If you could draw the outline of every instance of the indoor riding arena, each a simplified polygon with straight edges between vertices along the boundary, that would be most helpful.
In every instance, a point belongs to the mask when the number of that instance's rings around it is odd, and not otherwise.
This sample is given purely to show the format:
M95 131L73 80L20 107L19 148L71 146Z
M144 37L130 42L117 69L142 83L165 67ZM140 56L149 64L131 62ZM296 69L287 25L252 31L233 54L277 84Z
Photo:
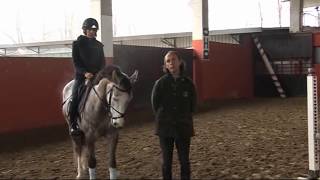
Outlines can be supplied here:
M186 74L195 84L197 95L197 104L193 119L195 134L191 141L190 158L192 179L292 179L319 176L320 126L317 122L318 112L318 97L317 88L320 84L316 79L320 77L320 36L319 29L300 29L301 24L275 28L251 28L208 31L208 18L202 18L209 12L200 4L208 0L195 0L195 24L199 25L193 32L124 37L112 37L112 33L105 25L112 27L111 0L101 0L101 40L108 55L105 59L107 65L112 64L119 66L124 73L130 75L136 70L140 73L132 89L133 97L124 114L125 124L120 130L119 139L116 150L117 169L120 173L118 179L162 179L162 162L159 138L155 134L155 121L151 106L151 92L155 82L163 75L164 55L171 50L178 51L186 66ZM7 46L0 46L0 80L1 84L0 103L1 118L0 133L0 179L74 179L77 175L77 161L74 155L68 127L62 113L62 89L74 77L74 69L70 52L72 41L46 42ZM105 136L97 141L95 150L97 163L96 179L109 179L108 148L110 144ZM173 179L180 179L180 166L175 147L173 158ZM19 48L32 49L34 54L26 56L11 56L9 51L18 51ZM291 1L293 11L302 6L299 0ZM54 56L46 56L40 52L51 52L56 47L60 48ZM289 13L294 19L296 11ZM314 0L304 0L307 4Z
M195 135L192 139L190 156L193 179L249 178L256 179L267 178L271 179L304 177L308 174L307 82L306 84L307 68L313 66L317 69L317 64L311 64L312 50L318 48L312 40L318 38L317 34L297 35L294 39L290 36L292 46L288 47L287 51L304 42L306 48L295 51L296 57L284 53L278 54L272 48L288 40L287 32L263 32L258 34L266 51L271 52L268 56L286 96L285 98L280 96L250 35L241 35L242 43L236 44L210 42L210 59L205 61L194 58L192 49L175 49L181 53L187 65L187 74L197 83L198 104L194 119ZM73 156L71 140L61 112L61 89L72 77L72 67L70 58L50 58L2 57L0 62L2 89L1 98L2 120L1 131L0 178L39 178L44 179L67 178L76 178L76 168ZM126 73L131 74L135 69L139 70L139 78L133 90L134 97L126 115L126 125L120 132L120 138L117 150L117 165L120 172L119 178L140 179L154 179L161 178L161 163L158 137L154 133L154 119L151 109L150 96L153 83L162 73L161 67L164 55L170 48L114 45L114 63L120 66ZM108 178L107 150L108 142L103 138L97 142L97 178ZM177 155L174 151L173 176L179 178ZM277 45L269 45L270 41Z

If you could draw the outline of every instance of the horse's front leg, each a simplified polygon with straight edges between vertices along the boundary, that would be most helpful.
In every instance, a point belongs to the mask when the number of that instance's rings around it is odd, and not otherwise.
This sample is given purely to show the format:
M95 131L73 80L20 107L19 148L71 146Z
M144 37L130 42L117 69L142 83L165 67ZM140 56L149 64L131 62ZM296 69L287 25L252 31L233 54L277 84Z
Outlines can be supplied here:
M109 135L109 142L110 140L109 147L109 171L110 179L117 179L119 173L116 168L116 150L118 141L118 137L119 137L118 131L116 131Z
M76 160L77 170L77 174L76 179L81 179L85 177L85 175L83 167L83 158L85 153L83 144L78 142L75 142L73 139L72 141L74 154L75 162Z
M77 168L77 174L76 178L79 179L81 176L81 165L80 161L81 153L81 145L77 145L72 139L73 150L74 154L74 158L76 162Z
M89 174L89 178L92 179L96 179L96 164L95 149L95 145L94 141L90 141L90 143L89 141L87 145L88 147L88 160Z

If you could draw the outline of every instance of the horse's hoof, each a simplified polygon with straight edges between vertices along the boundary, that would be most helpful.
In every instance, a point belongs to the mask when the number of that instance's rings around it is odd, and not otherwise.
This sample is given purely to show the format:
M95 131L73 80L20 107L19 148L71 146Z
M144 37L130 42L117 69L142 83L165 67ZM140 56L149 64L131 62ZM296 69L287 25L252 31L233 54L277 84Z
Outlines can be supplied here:
M109 168L110 180L114 180L118 178L120 174L119 171L118 171L114 168Z
M76 179L89 179L89 175L85 173L83 174L80 175L79 173L76 177Z
M76 179L83 179L83 177L79 175L78 176L77 174Z

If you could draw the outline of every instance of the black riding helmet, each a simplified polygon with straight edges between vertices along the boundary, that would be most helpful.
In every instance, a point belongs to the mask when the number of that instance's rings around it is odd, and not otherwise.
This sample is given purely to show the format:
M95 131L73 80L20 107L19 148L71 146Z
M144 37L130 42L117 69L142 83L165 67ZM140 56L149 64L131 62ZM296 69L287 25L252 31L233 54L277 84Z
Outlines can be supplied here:
M96 19L92 18L87 18L83 23L82 28L84 31L88 29L97 29L97 30L99 29L99 25Z

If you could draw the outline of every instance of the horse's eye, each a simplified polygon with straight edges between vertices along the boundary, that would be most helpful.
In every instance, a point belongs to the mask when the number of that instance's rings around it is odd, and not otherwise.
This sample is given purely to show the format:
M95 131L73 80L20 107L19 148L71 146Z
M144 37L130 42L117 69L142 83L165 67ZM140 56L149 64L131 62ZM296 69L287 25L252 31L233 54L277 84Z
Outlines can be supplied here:
M115 97L112 99L115 101L119 101L119 99Z

